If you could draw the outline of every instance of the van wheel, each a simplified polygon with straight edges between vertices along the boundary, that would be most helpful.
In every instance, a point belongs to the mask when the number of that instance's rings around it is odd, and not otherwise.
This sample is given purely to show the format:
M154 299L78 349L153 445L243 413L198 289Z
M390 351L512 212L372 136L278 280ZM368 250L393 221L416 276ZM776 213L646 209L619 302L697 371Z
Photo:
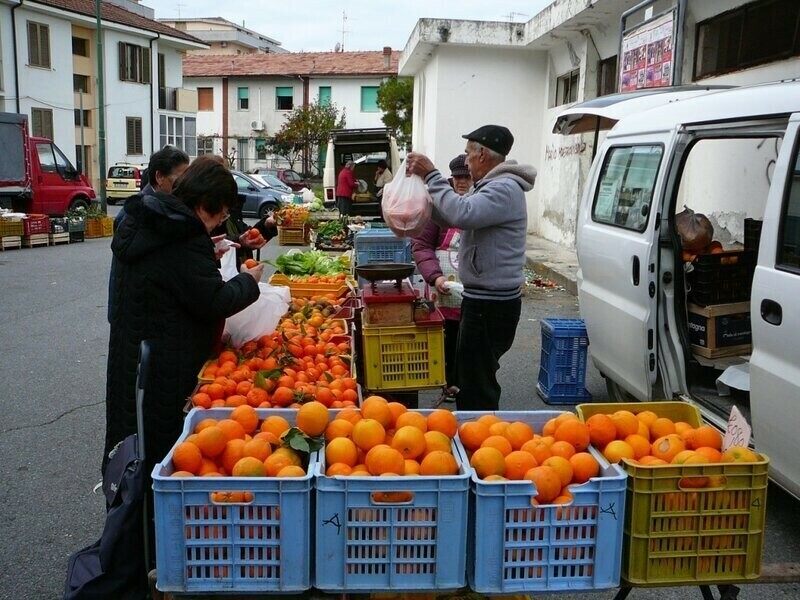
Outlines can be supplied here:
M85 211L89 209L89 204L88 199L81 197L74 199L70 205L70 210Z
M605 378L608 396L610 401L615 402L637 402L638 400L631 394L610 378Z

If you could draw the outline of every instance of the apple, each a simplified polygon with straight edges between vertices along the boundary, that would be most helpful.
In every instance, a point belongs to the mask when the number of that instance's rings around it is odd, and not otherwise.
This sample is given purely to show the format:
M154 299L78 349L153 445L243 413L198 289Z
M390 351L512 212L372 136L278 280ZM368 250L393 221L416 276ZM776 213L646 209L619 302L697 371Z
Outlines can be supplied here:
M723 452L721 458L721 462L734 462L743 463L756 462L760 460L759 456L748 448L741 446L733 446Z

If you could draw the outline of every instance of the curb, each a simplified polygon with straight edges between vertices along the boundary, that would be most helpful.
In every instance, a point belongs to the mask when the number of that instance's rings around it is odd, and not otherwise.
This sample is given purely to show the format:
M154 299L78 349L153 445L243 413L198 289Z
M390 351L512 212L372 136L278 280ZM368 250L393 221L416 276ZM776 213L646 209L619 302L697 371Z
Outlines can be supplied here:
M573 277L558 270L551 265L541 260L526 256L526 266L541 275L563 287L567 291L577 297L577 282Z

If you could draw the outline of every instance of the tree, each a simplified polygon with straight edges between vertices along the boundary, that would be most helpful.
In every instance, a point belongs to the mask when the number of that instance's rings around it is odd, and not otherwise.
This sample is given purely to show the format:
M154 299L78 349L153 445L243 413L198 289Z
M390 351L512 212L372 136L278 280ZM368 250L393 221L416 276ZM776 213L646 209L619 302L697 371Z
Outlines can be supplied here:
M413 107L413 89L414 85L413 78L402 78L392 77L379 85L377 96L377 104L384 113L382 119L384 124L392 129L399 145L409 148L411 143L411 138Z
M271 152L286 159L292 169L303 154L307 158L303 167L304 174L316 173L319 167L318 152L319 147L328 141L331 130L345 127L346 120L343 109L340 115L336 104L330 103L320 104L316 101L306 106L297 106L290 112L282 126L269 143L268 147Z

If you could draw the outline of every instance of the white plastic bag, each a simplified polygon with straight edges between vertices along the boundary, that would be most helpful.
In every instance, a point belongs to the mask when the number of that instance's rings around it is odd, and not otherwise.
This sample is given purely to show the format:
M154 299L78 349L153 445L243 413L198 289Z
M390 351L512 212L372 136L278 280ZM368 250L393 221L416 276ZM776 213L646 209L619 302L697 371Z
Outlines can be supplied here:
M228 251L225 252L220 259L220 271L223 281L228 281L237 275L238 273L236 262L236 249L229 247ZM229 246L233 243L228 240L223 239L216 245L222 247Z
M418 175L406 176L406 161L404 160L392 181L384 186L382 205L383 216L390 229L399 237L413 237L421 234L431 216L431 199L424 182Z
M223 335L223 339L229 339L230 344L237 349L247 342L273 332L276 328L281 318L287 311L291 299L289 287L283 286L274 286L264 283L259 283L260 295L257 301L238 313L226 319Z
M304 203L311 203L315 201L316 197L313 191L307 188L304 188L298 192L301 196Z

